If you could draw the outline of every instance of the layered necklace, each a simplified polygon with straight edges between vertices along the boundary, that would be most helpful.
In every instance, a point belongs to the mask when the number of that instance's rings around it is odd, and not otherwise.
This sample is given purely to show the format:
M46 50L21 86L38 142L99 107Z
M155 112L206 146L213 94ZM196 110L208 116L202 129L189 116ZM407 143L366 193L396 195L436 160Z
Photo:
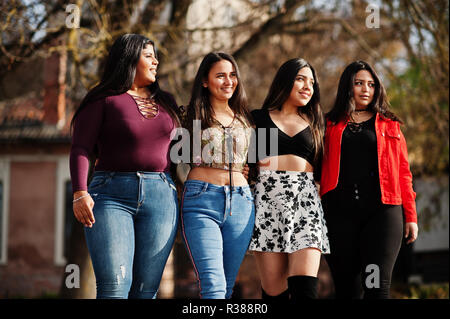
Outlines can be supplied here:
M356 122L352 113L351 118L352 121L349 121L348 124L349 130L353 133L358 133L362 131L363 126L364 122L359 122L361 123ZM368 111L366 107L365 109L356 109L353 111L354 115L358 116Z

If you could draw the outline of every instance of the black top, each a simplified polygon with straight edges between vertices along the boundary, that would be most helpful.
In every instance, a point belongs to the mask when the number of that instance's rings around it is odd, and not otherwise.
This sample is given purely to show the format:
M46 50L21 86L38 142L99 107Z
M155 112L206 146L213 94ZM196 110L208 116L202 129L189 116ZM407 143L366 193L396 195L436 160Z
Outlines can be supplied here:
M369 186L379 185L378 178L378 168L377 139L375 129L375 122L376 116L374 115L369 120L359 123L353 123L349 122L343 133L341 148L341 155L339 179L340 186L349 185L364 185Z
M280 129L276 125L272 120L267 109L260 109L251 111L256 128L257 146L257 161L259 161L270 156L292 154L303 158L309 162L310 164L314 166L315 147L311 130L309 126L304 129L292 137L286 134ZM277 135L278 141L278 150L275 154L275 150L271 150L270 145L270 129L272 128L278 129Z

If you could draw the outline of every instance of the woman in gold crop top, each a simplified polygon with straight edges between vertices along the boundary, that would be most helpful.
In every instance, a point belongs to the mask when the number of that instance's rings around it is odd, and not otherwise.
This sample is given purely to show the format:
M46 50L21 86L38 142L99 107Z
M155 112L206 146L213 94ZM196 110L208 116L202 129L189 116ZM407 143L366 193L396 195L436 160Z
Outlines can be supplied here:
M187 107L183 121L191 136L191 170L184 185L181 207L182 235L188 253L192 261L199 285L200 297L207 299L221 299L230 298L238 271L248 247L254 224L254 209L253 198L246 179L242 173L246 163L252 127L250 122L245 92L240 80L238 67L232 56L224 53L209 53L203 58L194 81L190 103Z

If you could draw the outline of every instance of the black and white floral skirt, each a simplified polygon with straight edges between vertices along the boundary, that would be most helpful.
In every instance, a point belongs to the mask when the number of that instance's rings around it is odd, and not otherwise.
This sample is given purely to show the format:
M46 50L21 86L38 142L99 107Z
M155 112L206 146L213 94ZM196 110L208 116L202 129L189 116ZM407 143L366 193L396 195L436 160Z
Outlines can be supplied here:
M249 248L251 251L291 253L306 248L317 248L324 254L330 253L326 224L320 199L314 180L312 172L278 171L260 170L257 180L252 189L254 194L256 214L254 231Z

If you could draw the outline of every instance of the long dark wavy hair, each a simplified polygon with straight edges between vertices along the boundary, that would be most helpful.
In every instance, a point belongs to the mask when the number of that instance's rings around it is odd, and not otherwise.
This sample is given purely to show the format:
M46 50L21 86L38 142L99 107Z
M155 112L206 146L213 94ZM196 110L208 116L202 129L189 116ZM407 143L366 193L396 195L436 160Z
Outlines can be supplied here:
M283 104L288 100L298 73L301 69L306 67L311 69L314 80L313 88L314 92L309 102L304 106L297 108L297 112L301 117L306 118L309 122L313 137L315 148L314 160L315 164L319 162L322 156L323 151L324 121L324 117L322 109L320 105L320 93L319 82L314 69L308 62L301 58L295 58L287 61L279 68L273 80L268 93L261 108L270 111L277 109L281 110Z
M385 89L379 77L373 68L365 61L358 60L351 63L344 70L340 78L337 94L333 108L326 114L326 118L335 123L342 121L347 121L355 110L355 106L353 89L356 75L359 71L364 70L368 71L372 76L375 83L375 90L372 102L368 106L368 110L379 114L386 118L403 123L394 113L390 111L390 106Z
M239 115L248 121L244 124L251 125L252 123L248 107L248 103L245 91L241 79L239 70L237 64L232 56L226 53L220 52L211 52L204 57L200 65L193 83L191 98L186 110L186 121L185 126L192 135L193 120L200 120L202 129L210 128L213 124L213 111L210 99L210 94L209 89L203 86L204 81L208 78L209 73L214 64L220 61L225 60L229 61L235 69L238 83L232 96L228 102L230 107L236 116Z
M157 59L157 50L153 41L144 36L137 34L124 34L115 40L109 52L102 77L99 84L90 90L83 99L78 108L75 112L71 122L71 130L73 127L77 115L93 101L109 96L118 95L125 93L132 87L136 73L136 67L140 58L142 49L147 45L152 45ZM148 86L154 100L167 111L177 125L180 126L177 107L171 95L160 88L157 80Z

